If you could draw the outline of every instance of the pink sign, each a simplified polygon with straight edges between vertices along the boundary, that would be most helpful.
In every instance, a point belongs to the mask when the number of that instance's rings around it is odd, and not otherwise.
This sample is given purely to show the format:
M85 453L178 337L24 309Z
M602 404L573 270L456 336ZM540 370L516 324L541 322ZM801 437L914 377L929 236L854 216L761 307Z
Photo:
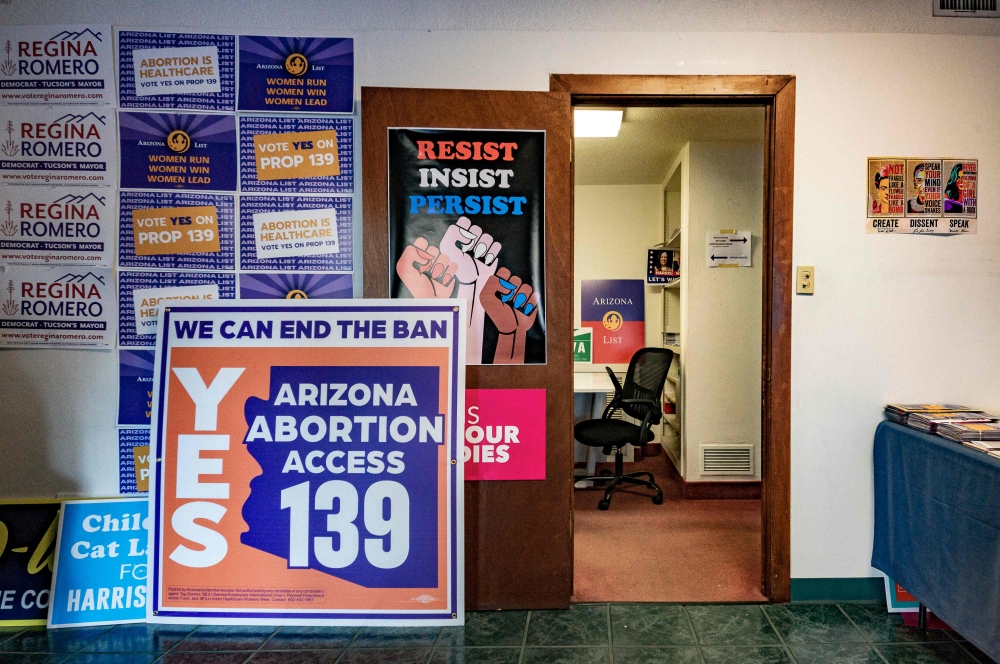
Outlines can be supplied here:
M468 389L465 397L466 413L465 442L463 450L465 480L544 480L546 475L546 391L542 389Z

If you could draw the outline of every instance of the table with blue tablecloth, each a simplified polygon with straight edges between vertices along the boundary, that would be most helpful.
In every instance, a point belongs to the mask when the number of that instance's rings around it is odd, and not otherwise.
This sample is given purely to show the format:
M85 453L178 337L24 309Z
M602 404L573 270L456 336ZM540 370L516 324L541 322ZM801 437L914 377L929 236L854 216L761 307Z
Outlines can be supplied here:
M874 536L872 566L888 575L959 633L996 660L1000 658L1000 460L951 440L885 421L877 427L874 443Z

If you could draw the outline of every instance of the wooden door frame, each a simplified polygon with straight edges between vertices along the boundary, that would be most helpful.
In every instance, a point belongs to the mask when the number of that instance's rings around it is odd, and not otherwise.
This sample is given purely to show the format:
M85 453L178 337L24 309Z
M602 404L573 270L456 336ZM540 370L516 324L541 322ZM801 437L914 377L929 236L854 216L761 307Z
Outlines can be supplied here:
M795 88L795 76L754 75L587 75L551 74L549 90L570 93L572 104L645 105L759 105L765 106L764 272L763 287L761 497L762 521L762 593L771 602L788 602L790 598L790 423L792 258Z

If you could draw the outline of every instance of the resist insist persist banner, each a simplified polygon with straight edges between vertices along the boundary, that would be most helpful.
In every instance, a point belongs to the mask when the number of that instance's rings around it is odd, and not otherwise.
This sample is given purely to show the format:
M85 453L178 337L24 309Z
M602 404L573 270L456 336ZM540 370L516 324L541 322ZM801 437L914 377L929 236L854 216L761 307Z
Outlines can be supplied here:
M391 297L462 299L468 303L468 364L542 364L546 362L545 322L542 298L545 291L544 268L545 133L541 131L389 129L389 192Z

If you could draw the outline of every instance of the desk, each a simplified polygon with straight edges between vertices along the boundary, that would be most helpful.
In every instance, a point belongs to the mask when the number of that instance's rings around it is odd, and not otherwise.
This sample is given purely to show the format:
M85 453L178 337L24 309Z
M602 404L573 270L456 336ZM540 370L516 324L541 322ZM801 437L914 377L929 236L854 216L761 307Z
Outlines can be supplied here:
M606 394L615 392L614 384L607 372L584 372L574 373L574 394L585 394L590 396L590 419L600 419L606 407ZM587 463L586 470L575 471L575 473L584 476L593 476L596 472L596 464L599 451L598 449L575 442L575 446L586 447L586 459ZM592 485L592 482L581 482L579 488Z
M1000 659L1000 540L1000 460L952 441L889 422L882 422L876 431L873 452L874 474L874 536L872 566L886 573L948 624L994 659Z

